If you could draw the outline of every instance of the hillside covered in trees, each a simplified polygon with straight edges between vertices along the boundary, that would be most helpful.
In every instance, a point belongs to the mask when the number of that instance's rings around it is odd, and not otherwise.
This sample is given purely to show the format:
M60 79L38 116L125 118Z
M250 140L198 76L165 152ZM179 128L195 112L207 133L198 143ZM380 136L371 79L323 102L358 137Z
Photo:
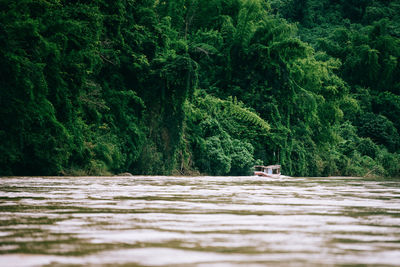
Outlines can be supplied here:
M355 175L400 176L400 0L168 0L74 0L0 0L0 175L92 175L127 172L135 174L178 174L247 175L254 164L282 164L284 174L301 176Z

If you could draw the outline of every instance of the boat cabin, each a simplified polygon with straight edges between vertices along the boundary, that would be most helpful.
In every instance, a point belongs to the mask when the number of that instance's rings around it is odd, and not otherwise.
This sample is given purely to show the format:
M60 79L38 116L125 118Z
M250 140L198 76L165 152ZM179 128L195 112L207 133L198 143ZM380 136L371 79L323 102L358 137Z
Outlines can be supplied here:
M258 166L254 166L255 170L254 175L270 177L279 177L281 174L281 165L271 165L267 166L257 165Z

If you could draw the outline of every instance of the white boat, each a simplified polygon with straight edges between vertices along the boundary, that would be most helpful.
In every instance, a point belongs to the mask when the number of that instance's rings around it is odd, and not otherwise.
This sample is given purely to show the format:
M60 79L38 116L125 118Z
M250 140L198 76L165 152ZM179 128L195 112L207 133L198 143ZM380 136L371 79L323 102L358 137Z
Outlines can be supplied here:
M281 175L281 165L271 165L267 166L258 165L254 166L255 172L254 170L254 175L267 177L276 178L280 177Z

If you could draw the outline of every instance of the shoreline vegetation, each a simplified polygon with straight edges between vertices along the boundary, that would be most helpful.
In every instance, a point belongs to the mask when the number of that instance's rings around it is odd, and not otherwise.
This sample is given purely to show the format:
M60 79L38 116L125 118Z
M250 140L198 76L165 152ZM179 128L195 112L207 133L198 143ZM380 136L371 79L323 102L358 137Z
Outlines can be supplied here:
M0 176L49 175L107 175L128 172L134 175L249 175L253 165L280 164L287 176L317 176L400 177L400 0L351 0L173 0L167 1L81 0L75 1L53 0L26 0L22 1L0 0L0 148Z

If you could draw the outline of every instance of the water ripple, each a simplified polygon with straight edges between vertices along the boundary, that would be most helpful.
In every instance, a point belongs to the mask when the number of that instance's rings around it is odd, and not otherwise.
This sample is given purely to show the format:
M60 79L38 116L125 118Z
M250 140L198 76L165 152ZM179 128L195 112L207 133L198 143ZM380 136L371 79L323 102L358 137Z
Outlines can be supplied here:
M282 178L274 179L255 177L140 177L24 177L0 179L0 266L93 265L165 266L285 266L362 265L399 266L400 258L400 182L339 177L321 178Z

